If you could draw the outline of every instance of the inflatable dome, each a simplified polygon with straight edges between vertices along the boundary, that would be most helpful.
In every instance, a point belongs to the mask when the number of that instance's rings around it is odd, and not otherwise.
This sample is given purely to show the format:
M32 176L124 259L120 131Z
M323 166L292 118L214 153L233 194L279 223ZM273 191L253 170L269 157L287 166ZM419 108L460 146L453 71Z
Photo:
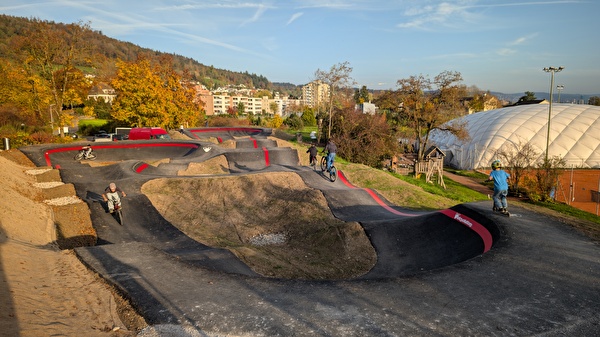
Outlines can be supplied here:
M467 123L467 128L471 139L467 141L459 141L451 134L439 132L431 132L431 142L446 153L446 164L461 169L468 169L489 168L490 163L495 159L495 152L499 150L509 151L525 144L530 143L538 154L537 162L543 161L545 156L547 139L549 104L532 104L507 107L472 114L459 118ZM548 151L549 157L560 156L565 160L567 167L584 168L600 168L600 106L565 104L558 104L553 102Z

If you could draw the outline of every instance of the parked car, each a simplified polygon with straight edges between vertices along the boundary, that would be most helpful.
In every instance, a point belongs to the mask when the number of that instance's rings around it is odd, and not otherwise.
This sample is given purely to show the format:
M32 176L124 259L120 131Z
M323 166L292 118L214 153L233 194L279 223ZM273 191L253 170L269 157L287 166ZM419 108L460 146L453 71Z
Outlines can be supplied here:
M105 142L112 141L112 136L109 134L105 132L101 132L99 133L94 135L93 140L95 142Z
M111 134L113 142L114 141L119 141L126 140L128 139L128 135L123 134L119 134L116 133L112 134Z
M132 128L129 133L129 140L140 140L161 139L171 139L167 132L163 129L158 127L143 127L141 128Z

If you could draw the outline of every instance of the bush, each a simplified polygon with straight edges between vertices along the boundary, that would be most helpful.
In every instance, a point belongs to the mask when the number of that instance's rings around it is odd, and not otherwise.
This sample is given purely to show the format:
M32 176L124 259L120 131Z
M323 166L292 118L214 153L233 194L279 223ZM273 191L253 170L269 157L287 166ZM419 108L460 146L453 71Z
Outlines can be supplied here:
M287 125L290 129L295 130L299 130L303 129L304 125L304 124L301 118L296 114L292 114L292 115L285 119L284 124Z
M43 131L39 131L31 134L30 137L32 141L33 144L38 144L51 143L53 142L55 137L50 133Z

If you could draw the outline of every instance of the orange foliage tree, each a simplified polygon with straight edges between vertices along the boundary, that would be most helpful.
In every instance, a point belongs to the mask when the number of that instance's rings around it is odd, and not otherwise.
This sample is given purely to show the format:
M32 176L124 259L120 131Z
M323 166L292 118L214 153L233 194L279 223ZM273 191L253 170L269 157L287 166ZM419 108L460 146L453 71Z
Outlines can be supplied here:
M158 62L153 63L148 57L141 56L134 62L117 61L117 76L112 80L111 85L117 92L117 97L112 107L112 117L116 120L135 127L156 126L171 129L183 125L187 127L198 126L204 119L204 114L202 110L201 101L197 100L195 90L191 83L182 79L173 69L170 57L164 57Z
M86 36L91 32L89 24L77 23L66 25L66 29L62 29L45 21L33 20L33 23L23 35L18 36L13 39L13 50L16 54L23 70L28 78L27 83L32 87L27 91L31 96L30 100L32 110L36 112L38 118L42 119L50 110L50 117L59 128L60 135L64 136L63 127L71 117L63 111L66 101L83 101L84 96L75 98L76 95L85 95L86 91L80 88L90 85L77 67L80 66L89 65L89 57L92 48L87 47Z

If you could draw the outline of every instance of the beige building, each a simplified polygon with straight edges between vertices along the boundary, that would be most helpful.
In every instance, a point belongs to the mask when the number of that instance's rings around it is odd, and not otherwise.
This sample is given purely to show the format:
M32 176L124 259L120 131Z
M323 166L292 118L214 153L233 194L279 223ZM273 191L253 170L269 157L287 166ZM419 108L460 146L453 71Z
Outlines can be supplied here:
M287 107L296 107L300 105L301 101L295 99L281 98L279 93L275 93L274 98L270 100L267 96L259 97L252 96L255 91L248 89L225 90L221 88L219 91L212 92L201 85L195 85L196 95L196 99L202 102L203 108L207 116L226 114L230 108L237 108L238 104L243 103L245 114L258 115L265 113L271 114L284 115ZM115 90L107 84L99 84L90 91L88 98L102 99L111 104L116 96ZM274 102L277 106L276 111L271 111L271 106Z
M326 104L328 101L330 93L330 88L328 84L322 82L317 80L309 83L302 87L302 103L305 105L313 108L323 104Z
M95 86L91 89L87 97L89 99L96 99L94 100L103 99L107 103L111 104L116 97L117 96L115 90L111 86L106 83L100 82Z

